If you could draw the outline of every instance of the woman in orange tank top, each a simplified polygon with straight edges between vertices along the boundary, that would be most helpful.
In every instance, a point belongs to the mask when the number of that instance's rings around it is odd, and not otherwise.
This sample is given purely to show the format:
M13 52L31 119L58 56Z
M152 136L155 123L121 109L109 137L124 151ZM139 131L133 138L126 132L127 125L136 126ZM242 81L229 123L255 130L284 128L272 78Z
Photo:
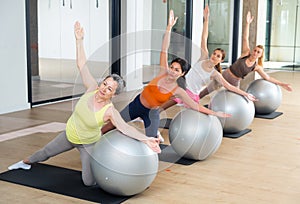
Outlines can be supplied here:
M215 115L219 117L228 117L231 115L221 112L215 112L195 102L189 97L184 89L178 86L178 80L183 79L191 67L184 59L178 58L174 59L169 66L168 63L168 50L170 42L170 36L172 27L176 24L177 18L174 18L174 14L172 10L170 10L168 24L164 35L160 57L160 71L156 77L152 80L134 100L123 109L120 113L124 120L128 122L139 117L143 119L145 128L146 135L150 137L157 137L157 133L158 131L160 118L159 117L159 110L160 106L172 97L177 97L182 99L190 108L203 113ZM102 128L102 132L104 133L114 128L112 124L107 124Z

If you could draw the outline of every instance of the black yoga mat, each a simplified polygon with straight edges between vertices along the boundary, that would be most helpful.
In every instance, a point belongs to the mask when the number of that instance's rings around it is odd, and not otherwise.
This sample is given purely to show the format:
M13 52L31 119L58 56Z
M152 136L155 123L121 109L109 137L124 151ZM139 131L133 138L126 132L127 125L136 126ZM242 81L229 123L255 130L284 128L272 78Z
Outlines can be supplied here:
M190 165L198 161L196 160L188 159L184 158L177 154L173 148L172 149L171 145L160 144L160 147L162 150L163 151L159 154L158 155L160 161L162 161L166 162L179 164L184 165Z
M276 118L284 113L281 112L273 112L269 114L259 114L255 113L255 117L257 118L268 119L272 119Z
M104 191L97 186L89 187L84 186L81 177L81 172L79 171L69 169L45 164L38 163L33 165L30 170L18 169L4 172L0 174L0 180L22 185L38 189L43 190L76 198L98 203L105 204L115 204L123 202L131 197L123 196L119 196L113 195Z
M246 129L239 132L235 133L223 133L223 137L234 138L238 138L252 131L250 130L252 129ZM170 124L172 120L171 118L164 118L160 120L160 126L159 126L160 128L169 129Z
M235 133L223 133L223 137L232 138L238 138L245 135L246 134L252 131L250 130L252 129L246 129L239 132Z

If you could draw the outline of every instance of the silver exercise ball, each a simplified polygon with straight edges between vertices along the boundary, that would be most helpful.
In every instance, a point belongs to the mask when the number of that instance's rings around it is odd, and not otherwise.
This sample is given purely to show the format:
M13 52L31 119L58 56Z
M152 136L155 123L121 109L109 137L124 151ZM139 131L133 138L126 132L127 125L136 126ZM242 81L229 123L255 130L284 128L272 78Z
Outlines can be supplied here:
M254 102L255 108L255 112L259 114L269 114L273 112L280 106L282 99L282 94L281 90L279 86L271 82L267 81L263 79L257 79L250 83L249 87L247 88L247 92L250 93L256 97L259 100Z
M143 192L152 183L156 176L158 169L158 155L154 152L145 144L141 142L124 135L120 132L116 130L112 130L104 135L102 137L94 146L91 156L91 168L97 184L104 190L112 194L126 196L137 194Z
M225 89L222 89L216 93L212 98L210 102L209 107L211 110L224 112L233 115L228 118L219 118L223 127L224 133L237 133L241 131L246 129L252 122L255 114L255 110L254 103L245 97Z
M169 131L169 139L172 147L176 153L183 157L188 159L199 160L203 160L207 158L216 152L221 144L223 136L222 127L220 122L218 118L214 116L205 114L189 109L185 109L176 114L176 115L172 120L170 124Z

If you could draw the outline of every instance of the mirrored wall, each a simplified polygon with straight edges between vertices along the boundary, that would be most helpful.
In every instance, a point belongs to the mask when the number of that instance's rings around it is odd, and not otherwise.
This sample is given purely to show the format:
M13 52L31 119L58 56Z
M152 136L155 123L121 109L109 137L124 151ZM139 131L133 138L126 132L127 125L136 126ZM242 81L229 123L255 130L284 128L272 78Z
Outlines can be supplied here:
M78 0L74 1L70 0L36 0L30 2L31 13L30 20L31 75L32 105L37 104L70 98L81 95L85 90L80 80L75 60L76 56L75 43L73 28L75 22L79 21L84 28L85 33L84 42L85 48L90 70L96 78L101 78L105 72L108 72L109 62L109 0L101 0L101 2L97 0Z
M210 13L209 24L208 47L209 53L212 53L213 50L217 48L222 48L227 53L225 58L224 63L230 63L232 52L233 25L233 24L234 4L233 0L205 0L205 5L209 5Z
M300 9L299 11L300 1L296 0L291 1L287 0L280 0L272 1L268 0L268 15L269 13L267 24L270 23L270 28L266 34L268 41L266 45L266 61L270 62L266 64L271 68L289 70L300 70Z

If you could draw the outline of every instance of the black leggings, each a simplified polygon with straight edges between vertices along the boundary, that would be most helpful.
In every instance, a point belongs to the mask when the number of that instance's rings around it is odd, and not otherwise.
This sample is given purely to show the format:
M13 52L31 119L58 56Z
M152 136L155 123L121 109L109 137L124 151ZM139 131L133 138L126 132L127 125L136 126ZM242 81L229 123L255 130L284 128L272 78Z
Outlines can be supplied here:
M157 133L159 126L160 120L159 109L151 109L144 107L140 100L140 95L137 95L134 100L123 109L120 113L123 119L127 122L128 122L135 119L139 117L143 119L146 135L150 137L157 137Z

